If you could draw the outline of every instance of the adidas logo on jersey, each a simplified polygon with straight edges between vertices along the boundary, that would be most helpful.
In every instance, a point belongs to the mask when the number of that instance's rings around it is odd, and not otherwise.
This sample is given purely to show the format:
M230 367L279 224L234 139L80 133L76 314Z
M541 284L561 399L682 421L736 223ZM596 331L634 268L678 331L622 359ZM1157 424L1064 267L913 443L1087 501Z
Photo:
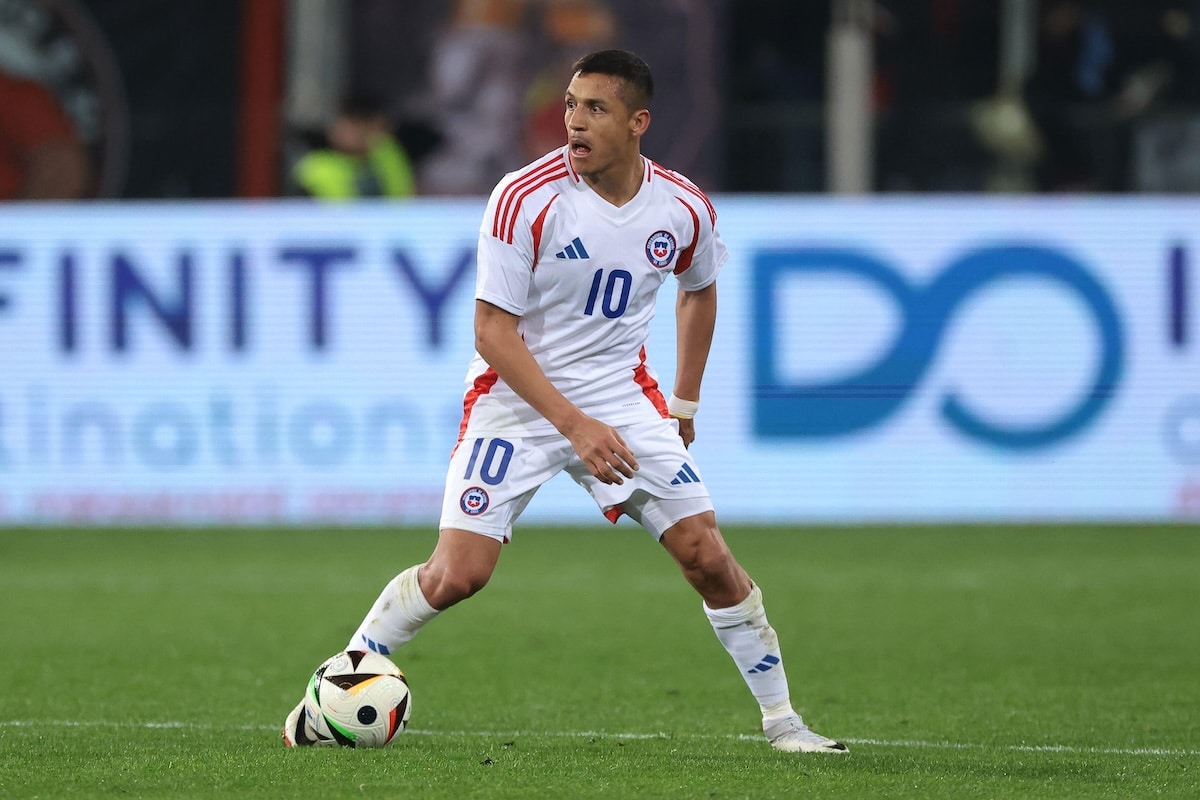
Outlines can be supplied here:
M700 483L700 479L688 464L684 463L676 478L671 481L671 485L678 485L692 483Z
M568 246L556 254L556 258L563 259L586 259L590 258L580 238L576 237Z

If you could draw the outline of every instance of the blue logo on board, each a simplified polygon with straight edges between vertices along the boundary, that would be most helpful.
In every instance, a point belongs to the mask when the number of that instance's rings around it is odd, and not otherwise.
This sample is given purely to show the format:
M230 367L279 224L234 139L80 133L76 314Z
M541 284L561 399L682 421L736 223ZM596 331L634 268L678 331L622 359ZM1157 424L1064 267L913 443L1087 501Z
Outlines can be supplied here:
M812 248L760 251L754 259L754 361L753 427L756 435L766 438L831 438L853 434L885 422L914 392L933 362L956 312L978 293L1001 281L1031 277L1049 281L1067 290L1081 304L1095 326L1100 354L1094 377L1070 408L1052 419L1033 424L998 423L973 410L959 394L948 389L940 401L940 416L967 438L1001 449L1028 450L1051 446L1080 432L1098 416L1114 396L1123 373L1124 347L1121 320L1109 293L1079 262L1057 250L1035 245L1018 244L974 249L954 260L926 286L915 286L895 268L873 256L853 250ZM894 341L878 361L851 375L823 383L803 383L785 379L781 374L775 333L788 309L780 308L778 286L782 279L796 273L858 278L883 291L897 306L902 322Z

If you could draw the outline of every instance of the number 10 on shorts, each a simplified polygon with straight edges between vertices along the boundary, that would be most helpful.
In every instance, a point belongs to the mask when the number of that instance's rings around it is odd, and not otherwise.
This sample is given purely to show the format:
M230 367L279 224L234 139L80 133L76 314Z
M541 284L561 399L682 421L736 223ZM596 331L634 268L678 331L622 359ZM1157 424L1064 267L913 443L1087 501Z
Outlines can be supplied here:
M491 486L496 486L502 482L509 467L514 451L514 445L506 440L497 438L489 440L477 439L474 444L463 478L468 481L473 477L478 463L479 478L482 482Z

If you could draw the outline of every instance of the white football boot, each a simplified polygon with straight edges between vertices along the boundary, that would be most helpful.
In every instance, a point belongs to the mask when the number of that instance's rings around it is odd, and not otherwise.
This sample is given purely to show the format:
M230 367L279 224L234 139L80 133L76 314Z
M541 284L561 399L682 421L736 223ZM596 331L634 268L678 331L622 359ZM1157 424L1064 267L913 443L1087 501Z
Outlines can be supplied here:
M821 735L808 728L799 715L790 715L770 722L764 721L763 727L765 736L775 749L783 752L828 753L845 754L849 752L844 744Z
M282 732L282 736L285 746L290 747L336 745L336 741L330 736L324 735L312 724L307 708L307 704L303 699L287 716Z

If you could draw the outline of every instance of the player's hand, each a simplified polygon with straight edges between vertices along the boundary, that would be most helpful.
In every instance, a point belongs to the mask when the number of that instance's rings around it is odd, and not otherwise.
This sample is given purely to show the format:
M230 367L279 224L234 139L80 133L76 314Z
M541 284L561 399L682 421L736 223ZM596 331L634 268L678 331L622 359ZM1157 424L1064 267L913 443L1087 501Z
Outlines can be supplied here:
M686 448L690 447L690 445L695 439L695 423L694 419L686 419L675 417L674 419L677 423L678 432Z
M573 447L591 474L603 483L620 485L624 483L624 478L632 478L638 467L637 461L617 431L604 423L589 417L585 417L567 436Z

